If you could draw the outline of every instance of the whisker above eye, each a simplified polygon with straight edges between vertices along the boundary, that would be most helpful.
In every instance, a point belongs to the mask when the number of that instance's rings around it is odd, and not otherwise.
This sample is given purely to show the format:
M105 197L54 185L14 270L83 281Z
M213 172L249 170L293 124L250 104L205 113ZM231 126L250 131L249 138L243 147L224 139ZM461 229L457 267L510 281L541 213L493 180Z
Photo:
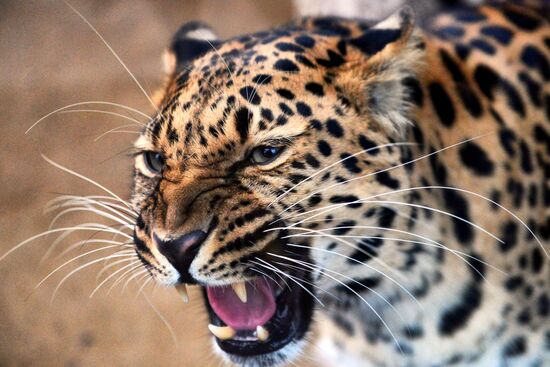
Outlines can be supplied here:
M80 113L94 113L105 114L118 117L134 122L135 124L132 124L122 125L128 127L133 126L136 124L140 126L145 126L145 124L129 116L128 116L118 113L111 111L100 110L94 109L74 109L72 110L64 110L59 112L59 114Z
M229 73L232 81L234 82L234 76L233 72L230 68L225 59L221 54L217 48L212 44L210 40L209 40L204 37L202 37L202 40L208 43L214 51L218 56L225 66Z
M135 134L137 135L141 133L140 131L126 130L113 130L106 132L94 139L95 142L109 134Z
M84 101L70 104L59 108L43 116L31 125L24 133L27 134L36 126L41 122L51 116L62 111L75 107L87 105L103 105L116 107L120 108L136 113L149 120L150 116L134 108L121 104L113 102L105 101Z
M148 100L154 109L156 109L156 105L140 83L134 75L111 46L106 40L99 32L87 19L87 18L66 0L64 0L65 4L83 20L98 37L108 49L111 53L116 59L119 63L126 71L144 95Z

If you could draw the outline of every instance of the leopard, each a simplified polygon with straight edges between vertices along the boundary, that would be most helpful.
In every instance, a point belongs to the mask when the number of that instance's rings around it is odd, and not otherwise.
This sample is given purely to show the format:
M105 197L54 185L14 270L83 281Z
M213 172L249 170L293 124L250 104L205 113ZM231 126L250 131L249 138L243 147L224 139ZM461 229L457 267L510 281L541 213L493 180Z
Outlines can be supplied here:
M167 49L165 83L155 97L157 109L136 141L131 206L136 214L132 237L134 249L144 268L157 283L174 288L188 301L187 287L198 288L208 319L214 350L233 365L256 367L292 364L305 353L318 365L339 366L544 366L550 365L550 30L548 4L543 1L521 1L464 7L441 13L421 27L416 24L414 11L406 5L379 22L326 16L301 18L274 29L222 40L207 24L195 21L180 26Z

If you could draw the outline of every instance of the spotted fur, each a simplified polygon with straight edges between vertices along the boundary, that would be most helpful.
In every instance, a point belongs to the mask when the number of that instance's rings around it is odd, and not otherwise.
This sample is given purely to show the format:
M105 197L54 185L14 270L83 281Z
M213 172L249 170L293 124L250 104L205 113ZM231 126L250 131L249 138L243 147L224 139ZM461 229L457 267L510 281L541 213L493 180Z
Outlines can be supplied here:
M162 153L166 165L161 175L153 175L144 168L143 155L136 157L133 205L140 214L135 229L136 252L158 282L171 286L182 280L203 285L222 285L255 277L250 260L260 258L280 268L305 267L270 255L289 256L306 249L306 258L315 265L307 271L324 308L319 307L317 321L322 349L337 360L364 366L547 366L550 348L550 27L539 2L539 8L511 5L482 6L440 15L427 30L414 29L412 13L406 8L379 24L333 18L305 18L280 28L223 41L216 40L203 23L189 23L176 34L166 61L170 71L158 109L136 144L137 149ZM210 233L188 266L188 275L178 271L158 248L160 243L202 227ZM285 148L279 157L267 165L250 164L250 155L255 146L278 145ZM281 351L270 356L232 360L251 367L285 362L289 356Z

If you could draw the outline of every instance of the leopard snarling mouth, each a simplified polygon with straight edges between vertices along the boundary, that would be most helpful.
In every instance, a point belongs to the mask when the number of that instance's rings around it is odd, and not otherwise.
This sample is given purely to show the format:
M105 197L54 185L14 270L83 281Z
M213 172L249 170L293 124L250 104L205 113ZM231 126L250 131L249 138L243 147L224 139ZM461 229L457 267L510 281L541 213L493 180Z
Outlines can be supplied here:
M209 329L214 336L217 344L221 350L229 355L230 359L237 363L242 362L241 358L249 358L264 355L278 351L293 341L299 341L308 330L313 313L314 301L309 272L305 269L285 270L285 276L263 269L264 275L257 277L252 280L224 286L209 286L203 287L203 294L210 321Z

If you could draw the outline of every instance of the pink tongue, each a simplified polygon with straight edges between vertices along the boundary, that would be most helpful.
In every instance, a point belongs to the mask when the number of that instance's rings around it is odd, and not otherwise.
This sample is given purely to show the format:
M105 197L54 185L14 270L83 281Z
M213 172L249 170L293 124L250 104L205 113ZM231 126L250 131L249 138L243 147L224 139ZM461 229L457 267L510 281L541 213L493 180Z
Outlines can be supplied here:
M263 325L272 317L275 312L276 308L274 292L276 287L263 277L250 282L246 282L247 296L247 303L243 303L236 295L231 286L207 287L207 291L208 299L212 308L219 318L227 325L238 330L255 330L258 325Z

